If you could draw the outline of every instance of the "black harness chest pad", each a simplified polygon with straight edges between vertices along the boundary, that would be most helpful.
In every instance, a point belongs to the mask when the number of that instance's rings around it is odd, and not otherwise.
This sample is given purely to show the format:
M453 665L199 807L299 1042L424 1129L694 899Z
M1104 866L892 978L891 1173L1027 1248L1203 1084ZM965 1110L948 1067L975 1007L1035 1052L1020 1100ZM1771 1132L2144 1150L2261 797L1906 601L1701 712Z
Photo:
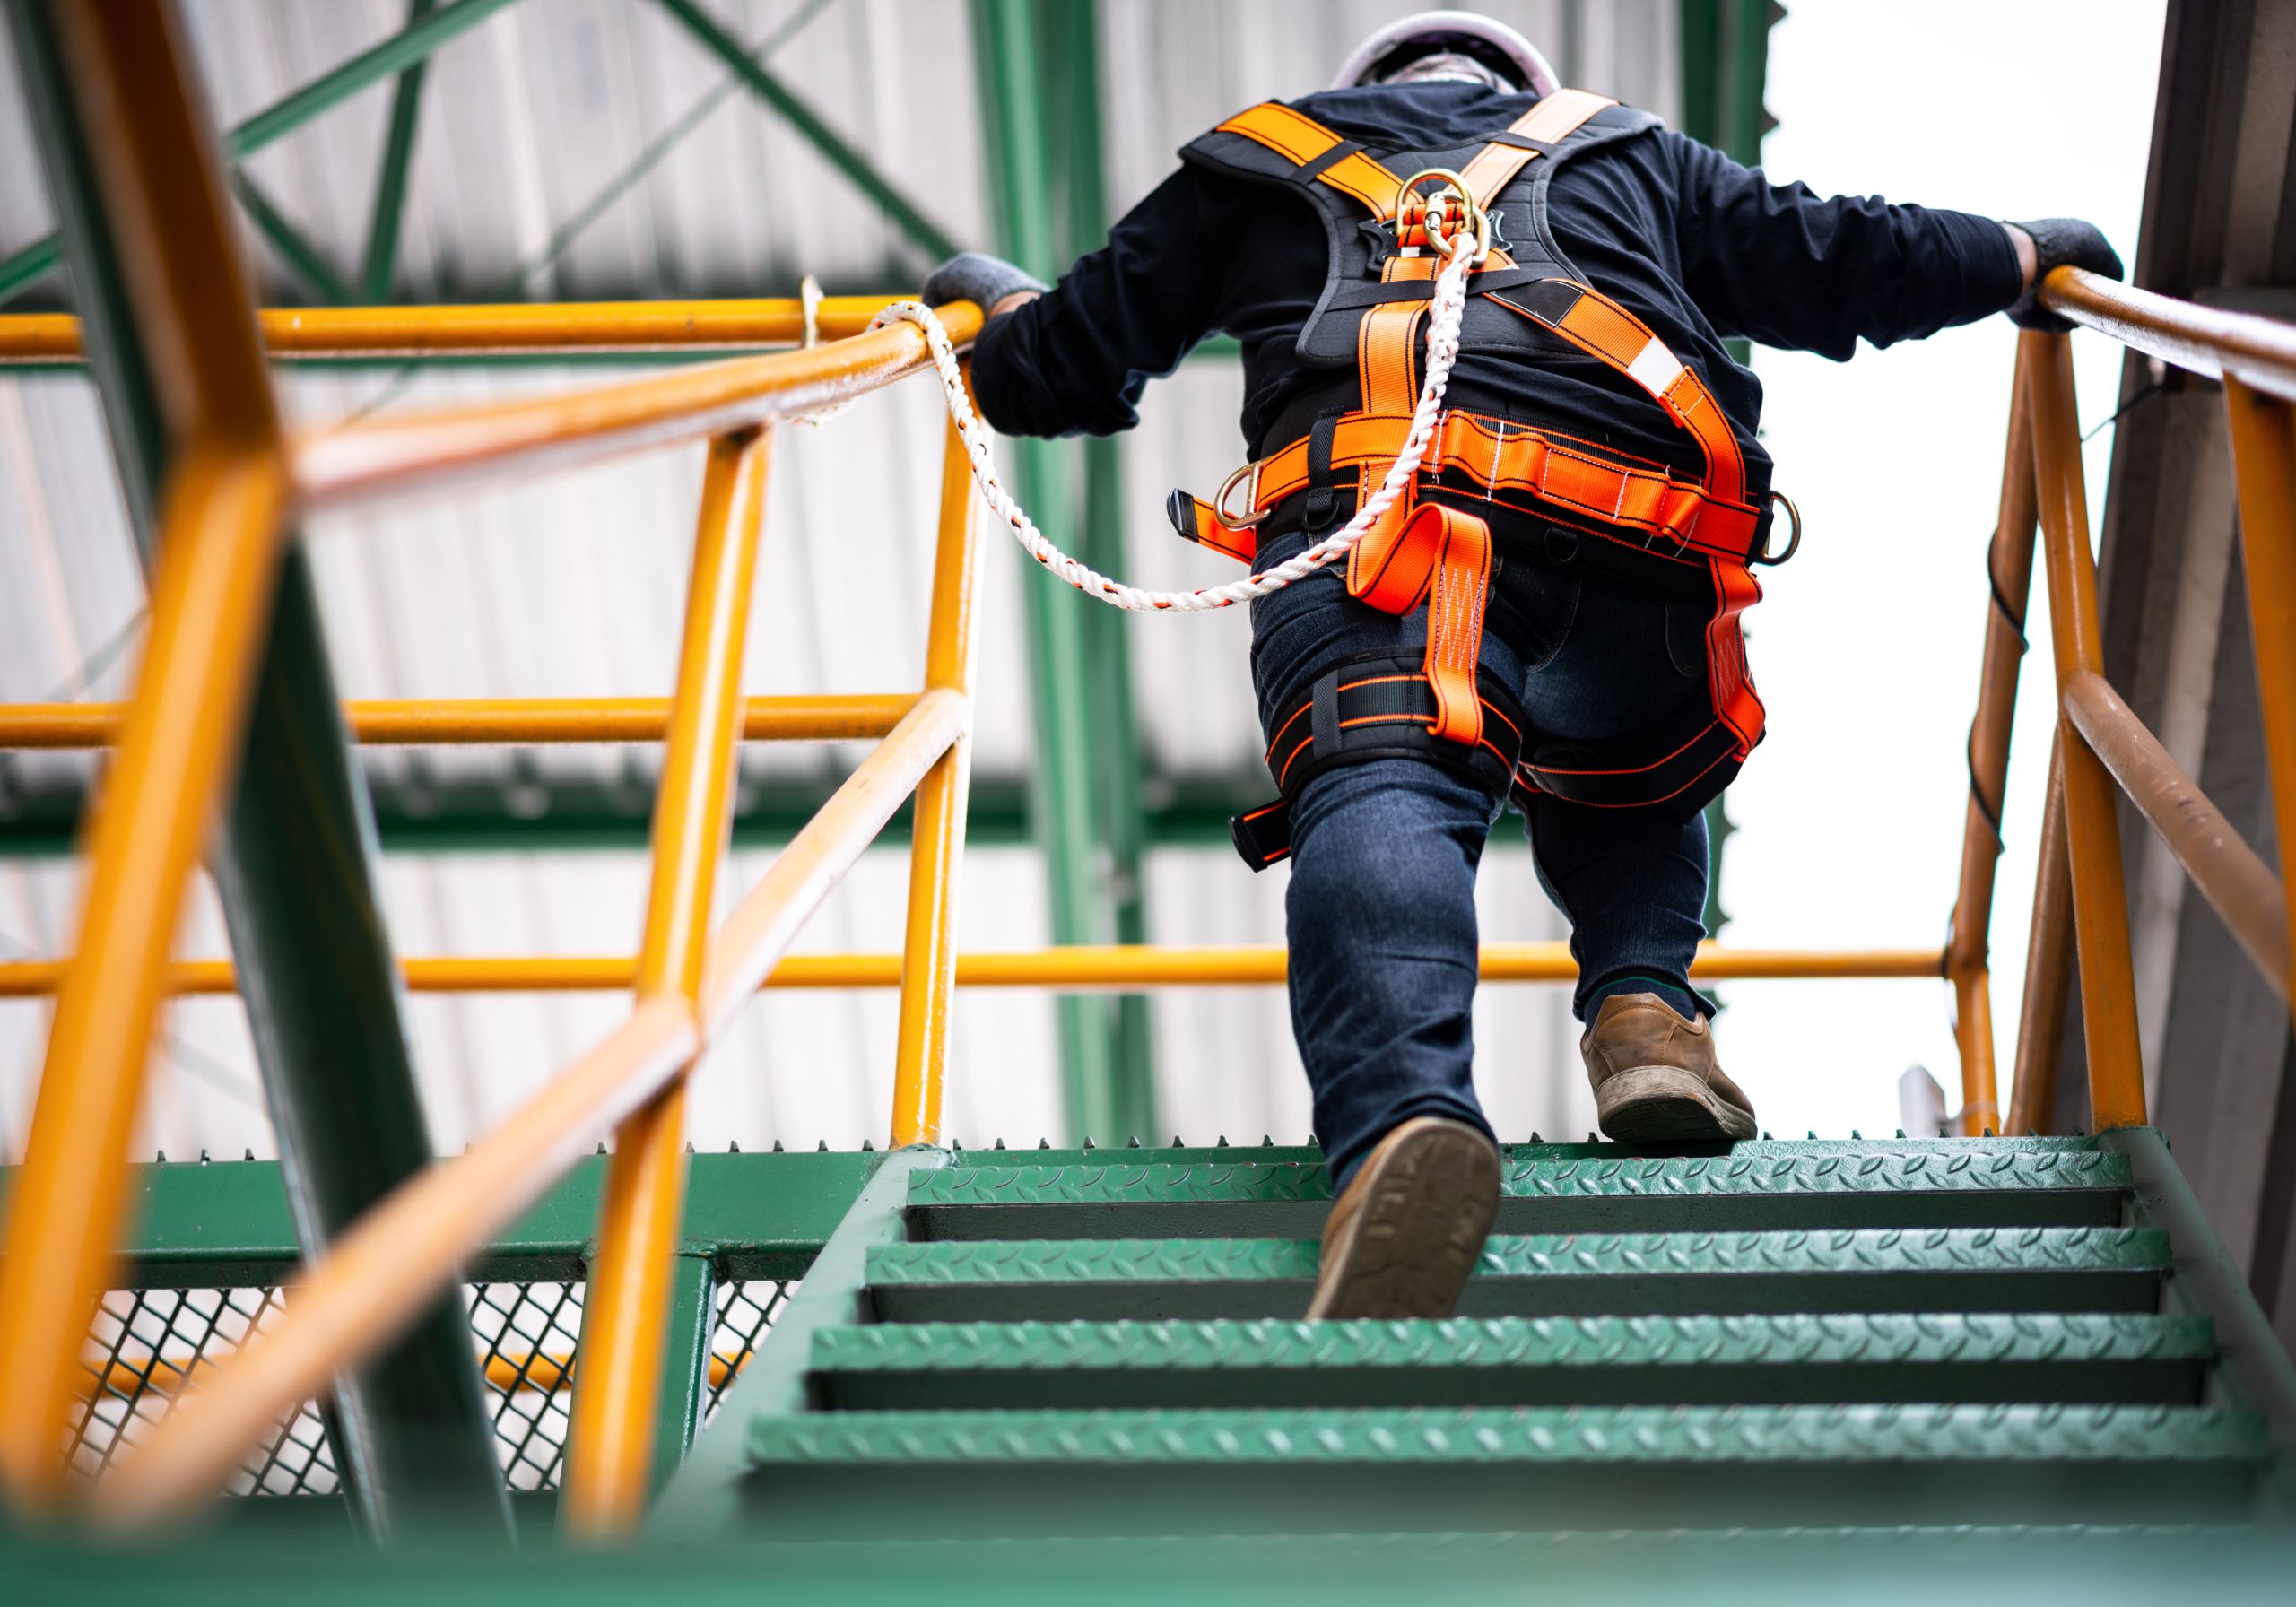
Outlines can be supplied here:
M1328 244L1327 274L1317 304L1297 339L1298 356L1309 368L1352 370L1357 365L1358 328L1372 304L1364 295L1378 285L1387 231L1368 220L1363 204L1315 177L1332 162L1362 147L1350 141L1303 166L1243 134L1215 129L1181 149L1182 159L1216 171L1257 182L1280 185L1306 195L1324 222ZM1548 218L1546 188L1557 166L1588 152L1663 126L1655 114L1613 104L1528 161L1491 202L1491 211L1516 265L1472 277L1462 338L1479 349L1551 355L1556 341L1526 319L1481 299L1482 279L1491 279L1491 288L1517 287L1545 278L1582 279L1555 241ZM1367 150L1399 181L1432 166L1461 170L1486 143L1529 144L1502 131L1467 145L1431 152Z

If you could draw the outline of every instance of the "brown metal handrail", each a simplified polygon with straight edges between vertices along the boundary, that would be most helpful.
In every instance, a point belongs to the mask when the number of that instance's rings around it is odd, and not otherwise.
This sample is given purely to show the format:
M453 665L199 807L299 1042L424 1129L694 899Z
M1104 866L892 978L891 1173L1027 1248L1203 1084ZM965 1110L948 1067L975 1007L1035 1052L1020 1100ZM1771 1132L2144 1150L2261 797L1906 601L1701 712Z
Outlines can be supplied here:
M2020 340L2002 504L1992 558L1994 604L1970 753L1973 794L1950 963L1962 989L1965 1096L1971 1109L1989 1111L1992 1091L1972 1072L1990 1069L1990 1021L1981 981L1998 820L2035 521L2039 526L2050 598L2059 714L2045 815L2008 1131L2037 1131L2050 1119L2069 974L2078 970L2093 1125L2102 1129L2146 1120L2116 795L2126 795L2160 836L2282 999L2296 1003L2296 961L2290 951L2296 884L2277 878L2106 682L2067 337L2027 331ZM2061 267L2048 277L2040 298L2053 311L2170 364L2222 381L2226 396L2263 720L2279 839L2296 842L2296 326L2135 290L2079 270Z

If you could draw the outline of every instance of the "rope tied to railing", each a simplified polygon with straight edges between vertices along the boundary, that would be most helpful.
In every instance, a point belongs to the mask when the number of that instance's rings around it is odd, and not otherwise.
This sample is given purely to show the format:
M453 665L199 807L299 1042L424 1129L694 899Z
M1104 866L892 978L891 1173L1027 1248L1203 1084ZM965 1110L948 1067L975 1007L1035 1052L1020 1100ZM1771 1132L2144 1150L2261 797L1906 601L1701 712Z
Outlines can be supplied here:
M1467 276L1480 250L1474 232L1462 230L1441 247L1446 260L1434 282L1427 345L1427 371L1405 445L1381 482L1345 526L1283 564L1222 586L1181 592L1140 589L1099 573L1051 543L1000 481L993 464L993 435L978 417L967 392L952 343L934 310L915 300L891 303L878 313L872 329L896 319L914 324L926 334L952 417L967 449L975 482L992 508L1006 521L1019 544L1040 566L1093 598L1128 612L1185 613L1222 609L1271 594L1347 556L1407 488L1431 443L1453 365L1458 353Z

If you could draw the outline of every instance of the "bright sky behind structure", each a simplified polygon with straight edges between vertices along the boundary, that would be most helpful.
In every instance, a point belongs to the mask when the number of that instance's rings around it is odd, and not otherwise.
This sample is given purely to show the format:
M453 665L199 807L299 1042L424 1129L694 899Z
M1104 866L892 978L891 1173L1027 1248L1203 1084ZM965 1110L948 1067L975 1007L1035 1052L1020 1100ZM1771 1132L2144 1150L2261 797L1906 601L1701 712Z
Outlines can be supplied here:
M1770 711L1770 736L1729 795L1739 831L1726 846L1721 889L1732 945L1904 948L1940 946L1957 882L1966 783L1963 755L1987 608L1985 561L1999 487L2015 330L1995 318L1838 366L1813 355L1759 351L1754 365L1767 390L1764 437L1777 462L1777 484L1801 504L1809 536L1792 565L1765 573L1766 602L1749 617L1753 666ZM1767 103L1780 123L1763 148L1767 172L1825 193L1866 193L2002 217L2080 215L2099 223L2133 266L2163 26L2161 0L2091 0L2074 5L1943 0L1912 9L1854 0L1795 0L1772 35ZM1909 1062L1929 1065L1959 1107L1959 1066L1942 982L1745 983L1724 987L1723 1055L1774 1132L1887 1133L1898 1125L1897 1079ZM2017 1021L2053 691L2044 587L2037 571L2008 791L2007 837L1992 929L1996 1038L2005 1085ZM2112 413L2121 368L2118 347L2079 331L2074 353L2084 429ZM2113 431L2102 430L2086 451L2092 526L2100 522Z

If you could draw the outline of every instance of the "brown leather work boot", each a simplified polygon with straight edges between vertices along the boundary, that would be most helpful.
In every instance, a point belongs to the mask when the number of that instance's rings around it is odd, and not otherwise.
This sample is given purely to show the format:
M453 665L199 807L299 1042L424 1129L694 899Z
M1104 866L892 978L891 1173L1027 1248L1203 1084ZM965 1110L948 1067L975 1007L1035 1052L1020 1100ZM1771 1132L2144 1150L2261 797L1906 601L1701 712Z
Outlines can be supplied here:
M1372 1151L1331 1211L1323 1238L1318 1288L1307 1316L1310 1318L1442 1318L1451 1316L1491 1228L1500 1196L1500 1156L1483 1134L1461 1122L1417 1116L1399 1125Z
M1717 1063L1709 1022L1684 1021L1657 994L1645 993L1614 995L1605 999L1581 1039L1581 1050L1595 1092L1601 1131L1614 1140L1635 1143L1706 1142L1754 1138L1757 1129L1751 1102Z

